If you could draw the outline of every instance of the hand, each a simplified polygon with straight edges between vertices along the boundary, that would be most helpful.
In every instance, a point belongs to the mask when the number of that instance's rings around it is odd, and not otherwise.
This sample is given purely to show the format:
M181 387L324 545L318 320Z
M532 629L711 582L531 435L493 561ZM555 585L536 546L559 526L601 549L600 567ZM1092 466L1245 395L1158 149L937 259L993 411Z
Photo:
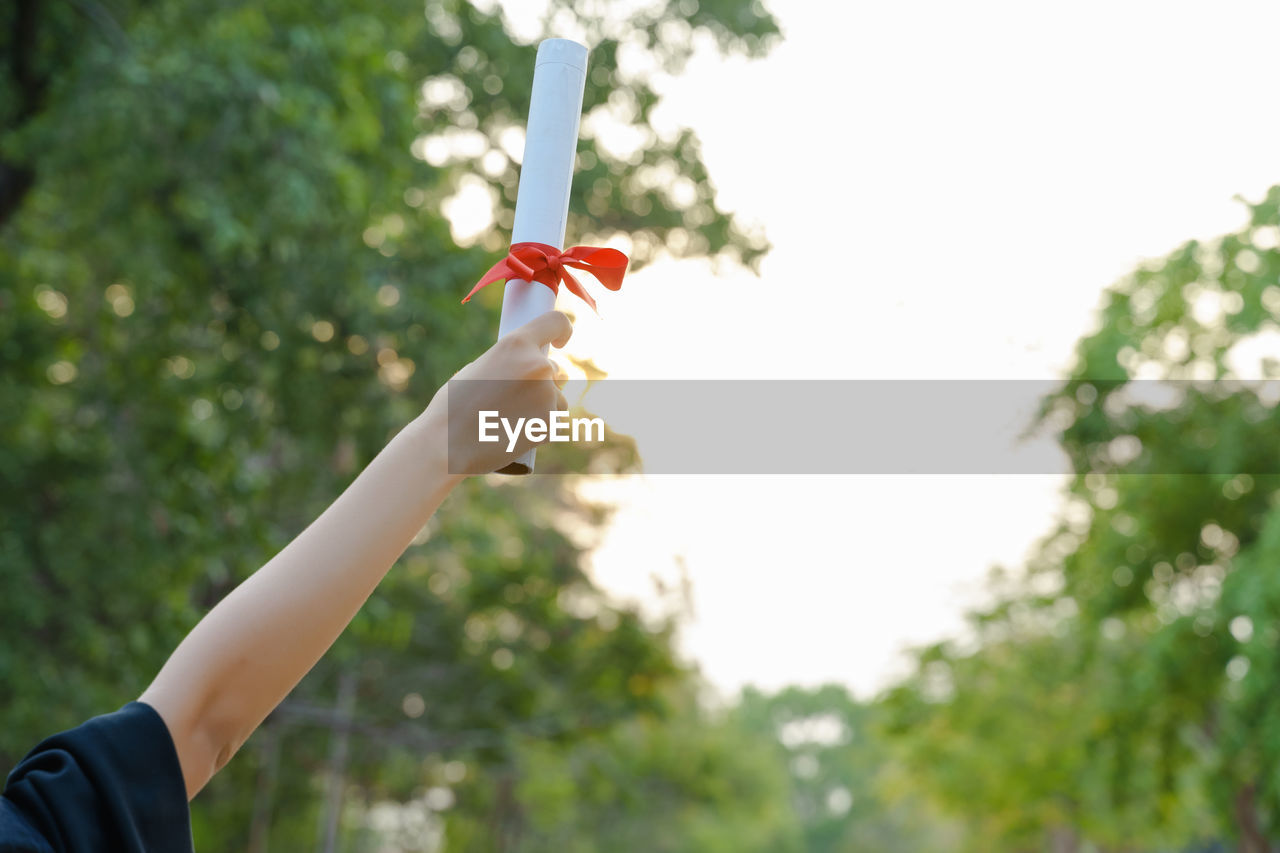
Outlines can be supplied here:
M501 468L529 450L535 444L521 433L513 449L508 451L508 437L504 434L494 444L476 441L480 411L496 411L512 425L522 418L548 418L549 412L569 408L561 390L568 374L545 354L548 344L562 349L572 335L572 323L565 313L551 310L502 338L479 357L461 370L437 392L422 417L447 425L449 471L457 473L487 473Z

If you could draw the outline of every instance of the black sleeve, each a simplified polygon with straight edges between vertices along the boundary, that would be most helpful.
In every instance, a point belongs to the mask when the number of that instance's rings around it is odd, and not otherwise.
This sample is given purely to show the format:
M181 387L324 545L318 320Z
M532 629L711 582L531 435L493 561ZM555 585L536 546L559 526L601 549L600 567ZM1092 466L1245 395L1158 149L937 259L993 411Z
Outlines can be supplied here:
M18 821L5 822L16 812L53 850L62 853L94 853L108 850L123 853L193 853L190 816L180 763L168 729L156 711L146 704L132 701L118 711L96 717L77 727L46 739L30 752L9 775L0 805L0 828L21 832ZM0 850L37 850L41 847L7 847L14 839L0 836Z

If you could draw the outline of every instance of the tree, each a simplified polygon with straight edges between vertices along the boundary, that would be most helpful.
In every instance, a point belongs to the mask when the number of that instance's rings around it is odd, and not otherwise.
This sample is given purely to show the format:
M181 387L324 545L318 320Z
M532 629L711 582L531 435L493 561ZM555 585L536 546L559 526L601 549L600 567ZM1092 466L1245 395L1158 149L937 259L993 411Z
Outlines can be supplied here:
M521 772L515 795L521 810L518 849L530 851L592 851L605 846L616 851L664 851L668 853L712 851L802 851L798 823L787 799L787 771L766 742L736 723L732 715L700 708L691 690L669 692L670 709L665 715L640 714L596 737L581 740L568 749L552 749L544 742L529 740L521 751Z
M930 809L927 803L902 783L902 768L882 731L882 713L878 704L858 702L843 686L833 684L811 689L789 687L770 695L749 687L742 692L734 716L757 738L769 745L787 770L788 800L800 823L805 853L850 853L862 850L924 852L954 850L954 828Z
M511 217L535 45L511 41L499 11L466 3L351 0L232 2L85 0L56 5L17 0L0 12L0 116L0 444L0 683L8 688L0 757L9 767L42 736L133 699L197 618L310 520L454 370L489 344L495 324L496 288L464 311L456 302L502 247ZM595 524L604 514L575 500L569 480L470 484L457 493L334 650L193 807L197 842L214 848L295 849L326 833L313 780L328 781L336 801L401 797L452 779L441 768L462 760L472 774L509 766L517 738L574 739L653 706L658 686L683 679L664 633L607 604L579 568L580 552L556 525L564 512ZM643 142L636 152L606 151L585 122L569 232L584 243L628 231L641 265L679 229L693 229L686 251L753 262L767 248L719 210L692 132L662 140L648 124L656 96L645 79L621 74L616 59L629 46L650 50L666 68L680 66L694 30L712 33L724 50L765 52L778 29L759 4L711 0L644 7L623 20L595 15L586 4L556 4L554 13L576 19L594 42L584 110L630 126ZM496 222L475 246L458 246L440 206L466 182L480 178L493 196ZM629 689L632 674L654 685L655 694Z
M992 609L975 614L977 649L933 648L920 653L916 675L892 696L900 737L916 749L921 780L959 807L961 790L945 780L968 773L994 780L990 792L978 785L968 810L1024 829L991 835L1011 850L1069 829L1068 850L1087 840L1113 850L1202 845L1215 838L1234 841L1242 852L1264 851L1279 834L1280 794L1271 771L1280 748L1268 700L1276 694L1277 596L1280 592L1276 448L1280 443L1273 382L1278 364L1269 356L1279 309L1280 187L1250 209L1249 225L1216 240L1187 242L1164 258L1145 263L1105 293L1097 329L1079 343L1071 376L1043 402L1038 425L1053 427L1074 465L1062 520L1043 541L1022 582L1011 585ZM943 671L954 691L929 700L929 672ZM1071 805L1064 815L1049 811L1054 801ZM1036 765L1043 746L1049 760Z

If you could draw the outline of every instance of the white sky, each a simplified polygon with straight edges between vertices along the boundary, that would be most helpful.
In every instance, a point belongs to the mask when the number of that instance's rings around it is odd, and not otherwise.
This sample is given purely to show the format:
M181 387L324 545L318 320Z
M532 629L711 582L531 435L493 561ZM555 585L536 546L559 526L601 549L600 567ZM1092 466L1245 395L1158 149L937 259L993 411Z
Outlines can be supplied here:
M757 278L743 271L716 278L704 262L662 262L628 278L621 293L601 296L601 321L580 310L572 352L593 358L615 378L1047 378L1061 375L1076 340L1090 329L1102 290L1144 257L1163 255L1188 238L1216 236L1245 222L1236 194L1256 201L1279 176L1280 111L1274 109L1275 34L1280 31L1280 5L1272 2L945 2L848 3L790 0L768 4L780 18L787 39L763 61L723 60L706 51L678 81L664 81L660 122L695 128L722 204L763 225L775 247ZM956 632L990 564L1017 565L1057 512L1057 477L655 478L594 488L623 506L592 560L595 577L615 593L653 602L651 575L675 578L682 562L692 586L693 618L682 632L681 645L720 689L840 680L867 696L900 670L900 648Z

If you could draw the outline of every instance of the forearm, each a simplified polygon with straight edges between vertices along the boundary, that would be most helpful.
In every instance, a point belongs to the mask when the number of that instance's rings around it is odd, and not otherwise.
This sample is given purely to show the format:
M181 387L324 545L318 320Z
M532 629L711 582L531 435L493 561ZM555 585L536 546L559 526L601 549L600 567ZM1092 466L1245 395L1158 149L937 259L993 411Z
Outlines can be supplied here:
M426 414L400 432L326 511L279 553L216 606L181 643L141 699L156 708L168 726L178 748L189 797L194 796L329 648L390 568L461 477L447 474L445 425Z

